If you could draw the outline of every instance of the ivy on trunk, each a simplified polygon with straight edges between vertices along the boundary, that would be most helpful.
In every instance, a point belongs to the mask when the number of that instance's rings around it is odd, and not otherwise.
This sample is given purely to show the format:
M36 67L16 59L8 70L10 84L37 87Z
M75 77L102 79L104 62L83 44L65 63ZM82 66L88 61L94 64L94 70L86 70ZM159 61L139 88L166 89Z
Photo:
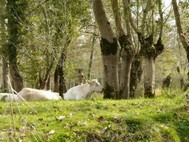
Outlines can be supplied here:
M10 73L12 81L12 85L13 87L16 91L20 91L23 87L23 81L22 77L19 72L17 62L17 49L22 41L22 37L21 39L22 34L24 34L23 27L22 28L23 22L27 21L26 20L25 15L25 11L27 8L27 1L23 1L15 0L16 1L11 0L7 0L7 8L8 22L7 26L8 32L8 42L7 46L10 69Z

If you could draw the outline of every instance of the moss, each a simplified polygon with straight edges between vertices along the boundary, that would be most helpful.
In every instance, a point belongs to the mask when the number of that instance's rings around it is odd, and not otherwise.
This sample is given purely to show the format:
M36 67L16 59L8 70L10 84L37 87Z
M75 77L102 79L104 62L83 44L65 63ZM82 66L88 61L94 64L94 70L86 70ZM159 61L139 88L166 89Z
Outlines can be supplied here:
M102 37L100 42L102 55L106 56L111 55L116 55L118 50L118 47L117 40L118 39L114 38L112 43L111 43L107 40L103 38Z
M132 46L132 42L130 41L130 37L126 35L121 35L123 36L119 37L119 41L121 48L121 52L125 52L127 54L127 58L131 59L134 55L133 50L131 44Z
M112 98L115 98L115 94L113 93L115 93L115 89L107 83L106 82L104 89L104 98L107 98L105 99L110 98L108 99Z

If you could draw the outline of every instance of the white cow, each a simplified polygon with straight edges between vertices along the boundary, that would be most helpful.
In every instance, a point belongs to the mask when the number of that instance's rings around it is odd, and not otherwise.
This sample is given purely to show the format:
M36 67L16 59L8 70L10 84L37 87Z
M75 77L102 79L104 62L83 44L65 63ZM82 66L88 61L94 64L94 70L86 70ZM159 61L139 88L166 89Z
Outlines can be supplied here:
M79 100L89 98L91 97L91 93L94 92L102 92L102 88L103 89L101 85L100 84L97 79L93 79L92 81L85 84L83 84L70 88L64 95L64 100Z
M20 96L27 101L31 101L36 100L34 101L43 100L59 100L63 99L59 96L59 93L50 91L36 89L30 88L23 88L19 93Z
M0 93L0 100L3 101L7 102L16 101L21 101L21 99L18 95L10 93Z

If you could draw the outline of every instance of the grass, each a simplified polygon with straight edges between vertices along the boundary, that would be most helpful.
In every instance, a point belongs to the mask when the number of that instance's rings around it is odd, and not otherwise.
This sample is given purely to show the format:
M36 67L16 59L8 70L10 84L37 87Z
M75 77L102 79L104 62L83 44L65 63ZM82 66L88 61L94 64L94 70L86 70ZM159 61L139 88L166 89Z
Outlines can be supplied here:
M127 100L104 100L100 98L94 98L89 100L77 101L53 101L29 102L29 104L22 102L12 104L12 116L11 113L11 103L0 102L0 141L12 141L16 138L16 141L23 140L21 141L42 142L46 141L55 142L137 142L189 142L189 111L185 109L186 101L182 92L173 91L173 92L164 91L161 96L151 99L142 99L144 98Z

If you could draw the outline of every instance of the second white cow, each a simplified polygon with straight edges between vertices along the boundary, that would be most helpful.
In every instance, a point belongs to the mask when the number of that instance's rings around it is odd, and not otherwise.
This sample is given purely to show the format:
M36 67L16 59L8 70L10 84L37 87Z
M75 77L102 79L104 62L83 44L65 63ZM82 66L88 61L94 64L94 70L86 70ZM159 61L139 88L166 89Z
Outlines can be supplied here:
M47 100L59 100L63 99L59 96L59 93L45 90L41 90L32 88L23 88L19 93L20 96L27 101L32 101Z
M84 99L89 98L91 97L91 93L94 92L102 92L103 88L100 84L97 79L93 79L92 81L85 84L83 84L70 88L64 95L64 100L80 100Z

